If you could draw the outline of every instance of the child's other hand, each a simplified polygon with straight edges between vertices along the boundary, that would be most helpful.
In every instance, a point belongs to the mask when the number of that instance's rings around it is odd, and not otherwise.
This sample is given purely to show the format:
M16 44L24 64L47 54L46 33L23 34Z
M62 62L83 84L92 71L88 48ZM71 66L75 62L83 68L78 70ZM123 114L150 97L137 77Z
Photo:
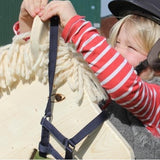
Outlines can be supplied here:
M22 33L30 31L31 29L34 17L40 13L44 8L47 5L48 1L49 0L23 0L21 5L19 17L20 31L20 33Z
M77 15L77 14L71 2L69 1L50 1L52 2L48 3L44 9L40 11L38 15L40 16L42 21L45 21L56 15L58 15L60 18L60 22L62 27L64 27L67 23L73 16Z

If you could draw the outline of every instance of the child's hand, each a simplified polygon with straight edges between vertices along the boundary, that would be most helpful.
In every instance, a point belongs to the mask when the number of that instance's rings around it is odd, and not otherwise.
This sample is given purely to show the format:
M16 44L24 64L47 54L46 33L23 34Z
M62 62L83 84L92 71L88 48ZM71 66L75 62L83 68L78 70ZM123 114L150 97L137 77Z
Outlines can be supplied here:
M42 21L45 21L56 15L58 15L60 18L60 22L62 27L64 27L67 23L73 16L77 15L76 11L75 10L70 1L50 1L52 2L48 3L44 9L45 10L41 10L38 15L39 15Z
M40 13L44 8L47 5L48 1L49 0L23 0L22 4L21 5L19 17L20 31L20 33L22 33L30 31L31 29L34 17Z

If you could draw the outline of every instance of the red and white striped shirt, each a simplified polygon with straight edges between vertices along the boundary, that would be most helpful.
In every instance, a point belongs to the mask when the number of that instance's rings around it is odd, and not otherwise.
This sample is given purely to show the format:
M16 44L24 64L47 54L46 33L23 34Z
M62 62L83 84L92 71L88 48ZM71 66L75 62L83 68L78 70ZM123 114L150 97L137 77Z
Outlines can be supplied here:
M71 42L75 44L77 51L82 53L85 59L99 80L101 84L106 90L109 94L112 100L113 100L132 113L141 120L147 129L155 136L160 137L160 86L154 84L150 84L143 81L141 79L135 72L133 67L114 49L109 45L104 37L100 36L95 28L93 28L90 22L84 20L81 16L77 15L71 19L65 27L63 31L62 36L66 42Z

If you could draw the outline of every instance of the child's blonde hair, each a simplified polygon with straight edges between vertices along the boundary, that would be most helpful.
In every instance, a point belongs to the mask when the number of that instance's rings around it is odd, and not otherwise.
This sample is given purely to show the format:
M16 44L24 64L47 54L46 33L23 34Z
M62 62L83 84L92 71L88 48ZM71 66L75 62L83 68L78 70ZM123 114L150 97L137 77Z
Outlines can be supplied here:
M128 31L130 35L134 37L137 42L138 45L147 53L148 53L157 40L160 38L160 25L147 18L141 16L135 15L128 15L118 21L112 28L110 32L109 38L108 41L112 46L113 47L114 47L116 43L117 37L122 26L125 22L125 25L127 25Z

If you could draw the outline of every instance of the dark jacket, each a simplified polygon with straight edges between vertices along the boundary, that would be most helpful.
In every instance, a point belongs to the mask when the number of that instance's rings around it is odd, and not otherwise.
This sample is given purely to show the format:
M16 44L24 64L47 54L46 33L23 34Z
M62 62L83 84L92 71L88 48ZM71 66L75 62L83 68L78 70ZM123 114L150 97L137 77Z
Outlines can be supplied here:
M107 109L110 114L110 119L109 119L111 122L117 129L130 145L132 148L134 152L136 160L137 159L150 159L148 160L155 159L160 159L160 138L155 138L157 137L152 136L152 134L148 132L148 131L144 126L138 119L125 109L120 106L114 102L110 102L112 103L107 107ZM155 77L148 83L152 83L159 84L160 86L160 77Z

